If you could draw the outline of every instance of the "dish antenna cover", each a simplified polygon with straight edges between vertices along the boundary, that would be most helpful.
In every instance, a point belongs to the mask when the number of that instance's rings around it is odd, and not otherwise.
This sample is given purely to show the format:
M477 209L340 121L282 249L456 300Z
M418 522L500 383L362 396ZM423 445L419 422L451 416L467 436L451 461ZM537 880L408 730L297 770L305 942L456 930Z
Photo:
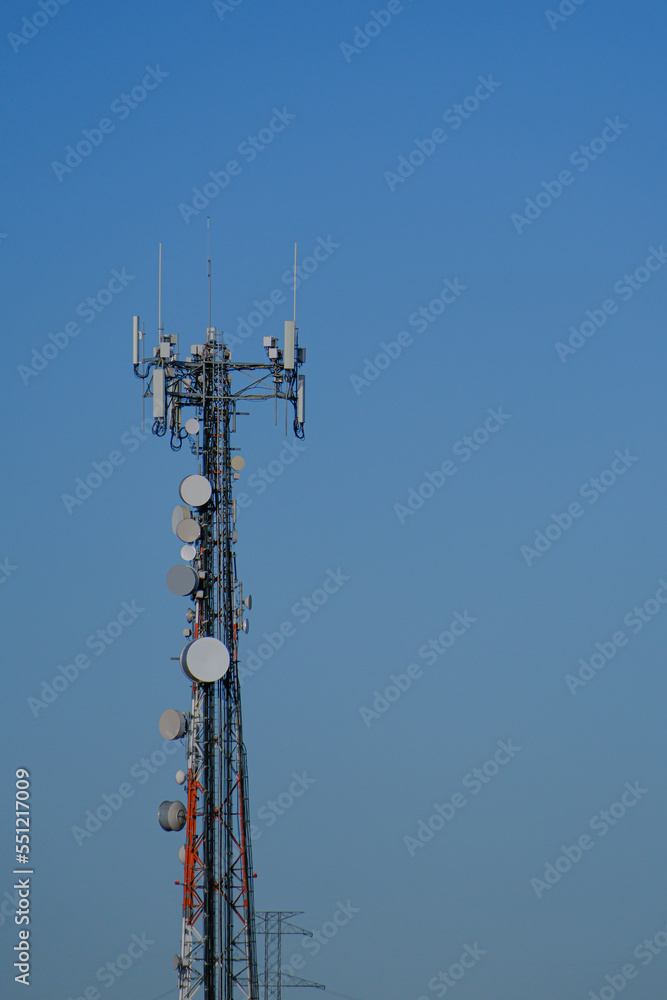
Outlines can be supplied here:
M201 527L198 521L189 516L179 522L176 527L175 532L179 539L184 542L190 544L199 539L201 535Z
M192 475L187 477L181 482L179 491L182 499L186 504L196 507L202 507L206 505L210 499L212 494L212 488L210 483L205 477L198 475Z
M186 807L182 802L165 800L160 805L158 809L158 820L162 828L166 831L172 831L177 832L183 829L186 823Z
M190 566L179 564L171 567L166 576L166 582L169 590L177 596L189 596L196 590L199 585L199 577L197 572Z
M163 712L159 721L159 729L160 733L165 740L171 740L178 739L184 736L186 731L186 720L185 716L181 711L173 709L168 709Z
M191 513L188 507L179 505L174 508L172 516L172 529L175 535L177 532L177 528L182 520L191 518Z
M180 659L182 669L186 676L191 680L203 683L210 683L220 680L227 672L230 662L230 655L225 645L215 637L201 637L193 641L183 648Z

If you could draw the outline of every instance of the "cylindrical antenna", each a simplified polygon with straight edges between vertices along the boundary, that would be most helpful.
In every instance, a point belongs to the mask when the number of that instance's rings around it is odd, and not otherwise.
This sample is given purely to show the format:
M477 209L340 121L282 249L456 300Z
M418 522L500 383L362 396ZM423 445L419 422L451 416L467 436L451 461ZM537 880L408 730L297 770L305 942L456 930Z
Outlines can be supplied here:
M159 245L159 279L158 302L158 330L160 336L163 331L161 312L162 282L162 242Z

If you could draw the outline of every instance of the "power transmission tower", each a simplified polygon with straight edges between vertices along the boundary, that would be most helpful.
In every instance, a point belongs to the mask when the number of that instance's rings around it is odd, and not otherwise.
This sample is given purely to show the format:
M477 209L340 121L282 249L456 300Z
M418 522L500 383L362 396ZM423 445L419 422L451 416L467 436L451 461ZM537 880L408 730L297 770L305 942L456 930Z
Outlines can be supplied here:
M302 911L262 911L257 914L257 934L265 936L265 950L264 975L260 979L260 986L264 986L264 1000L281 1000L281 987L309 987L317 989L325 989L324 985L305 980L282 971L282 938L284 934L295 934L312 937L312 933L289 922L290 918L301 914Z
M187 791L187 802L162 802L157 816L164 830L186 831L186 842L178 854L184 865L181 949L174 962L178 974L179 1000L189 1000L203 987L203 1000L259 1000L246 749L243 741L238 648L239 631L248 631L243 607L251 608L251 598L244 598L236 570L236 508L232 487L245 463L232 442L241 403L273 399L276 422L279 400L293 410L293 428L297 438L304 435L305 377L298 372L306 351L298 347L296 321L286 322L283 348L274 337L265 337L266 363L234 362L221 334L209 322L204 343L191 345L188 357L179 359L177 335L165 335L159 308L158 345L147 360L143 350L144 333L136 316L133 325L133 363L135 374L143 380L144 399L152 399L153 434L169 437L172 449L179 450L187 440L197 460L197 470L180 484L181 505L174 512L172 528L183 543L182 562L167 573L168 588L193 602L187 611L186 645L180 656L181 668L191 684L191 711L166 710L159 721L164 739L185 739L187 770L176 775Z

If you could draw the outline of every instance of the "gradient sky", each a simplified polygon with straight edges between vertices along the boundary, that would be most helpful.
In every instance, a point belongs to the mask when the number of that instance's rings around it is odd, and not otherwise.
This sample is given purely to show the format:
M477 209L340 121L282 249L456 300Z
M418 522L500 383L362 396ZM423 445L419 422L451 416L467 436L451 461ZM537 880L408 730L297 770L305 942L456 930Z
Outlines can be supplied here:
M263 360L262 335L278 335L291 315L290 270L295 240L305 267L296 305L309 385L305 449L291 453L269 406L254 406L236 436L247 464L238 487L251 500L239 514L238 572L255 602L241 652L247 662L287 620L296 632L243 682L258 908L299 910L301 925L319 931L344 906L350 920L317 950L292 937L283 953L306 958L298 974L359 1000L434 1000L455 990L457 1000L655 999L667 970L664 753L666 606L664 317L667 288L663 4L539 3L336 2L130 3L31 1L3 5L1 40L4 107L0 253L4 275L3 464L0 593L5 643L0 896L12 901L14 771L31 770L33 821L33 997L74 1000L95 986L112 1000L153 1000L176 987L171 961L180 941L179 837L159 830L156 806L177 793L182 750L165 759L157 723L164 708L188 706L189 688L178 667L187 603L168 593L163 577L180 552L169 523L181 478L196 469L193 457L141 432L141 388L131 371L131 315L138 313L157 342L157 244L163 243L163 315L166 331L200 343L207 323L206 217L210 215L214 322L234 342L234 360ZM18 931L0 908L1 995L21 995L10 968ZM125 783L132 793L99 830L79 843L72 831ZM46 684L87 651L92 663L48 707L34 708ZM142 611L100 656L86 646L88 637L118 618L124 602ZM101 981L96 973L126 951L133 934L151 943L121 978ZM114 452L121 453L107 479L77 506L63 499ZM341 586L307 621L302 608L331 572ZM288 791L296 773L311 783L281 816L268 804ZM152 774L140 763L157 752Z

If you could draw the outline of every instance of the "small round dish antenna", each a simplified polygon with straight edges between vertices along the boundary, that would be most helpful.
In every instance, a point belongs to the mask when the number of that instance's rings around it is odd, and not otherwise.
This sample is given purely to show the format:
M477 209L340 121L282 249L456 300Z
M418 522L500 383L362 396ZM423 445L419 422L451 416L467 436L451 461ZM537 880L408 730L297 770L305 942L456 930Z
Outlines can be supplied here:
M166 831L179 831L183 829L186 823L186 812L185 805L179 801L170 801L166 800L161 803L158 810L158 819L161 827Z
M173 709L168 709L163 712L159 721L159 729L160 733L165 740L173 740L182 738L186 731L186 720L185 716L181 711Z

